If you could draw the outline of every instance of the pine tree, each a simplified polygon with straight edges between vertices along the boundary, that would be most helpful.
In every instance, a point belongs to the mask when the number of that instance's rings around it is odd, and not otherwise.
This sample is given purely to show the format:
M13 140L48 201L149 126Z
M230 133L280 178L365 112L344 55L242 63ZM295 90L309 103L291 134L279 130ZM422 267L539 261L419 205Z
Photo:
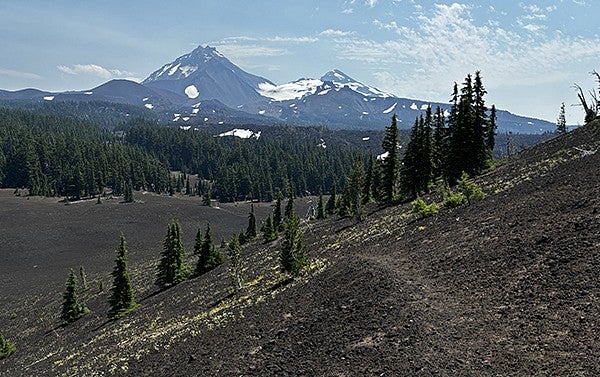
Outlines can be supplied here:
M15 352L16 348L13 343L8 340L4 337L2 333L0 333L0 360L9 356L13 353Z
M130 181L125 183L124 192L124 202L127 203L132 203L134 202L133 191L132 185Z
M244 280L243 272L244 264L241 255L240 245L239 244L238 239L234 233L231 239L228 243L227 247L227 251L229 260L229 272L232 284L232 289L236 292L243 288Z
M274 227L273 221L271 215L269 215L262 226L262 228L263 238L265 242L269 242L273 241L278 238L277 237L277 233Z
M109 303L111 308L109 314L112 318L117 318L122 316L139 306L134 299L134 291L132 288L129 276L127 257L127 251L125 237L121 234L120 241L120 245L116 251L117 257L115 261L115 267L112 273L113 279L113 285L111 289L112 294Z
M431 132L432 116L431 107L428 107L425 118L421 115L415 122L411 131L410 139L403 157L400 178L401 186L404 191L410 194L411 198L416 198L422 192L427 192L429 184L431 181L433 168L432 164L431 149Z
M71 268L66 285L66 290L63 296L62 313L61 317L66 323L70 323L75 321L80 318L85 314L89 313L89 309L83 304L79 303L77 291L77 278L75 274Z
M491 156L490 146L493 142L495 124L491 125L487 115L487 109L483 98L486 93L481 78L479 71L476 71L474 84L470 74L466 77L460 92L460 97L458 93L457 84L455 83L453 92L452 103L453 103L448 121L448 152L446 160L445 175L448 182L453 185L460 177L463 171L471 175L479 174L486 167Z
M476 71L473 86L473 100L472 104L473 110L473 142L476 161L473 162L476 173L479 173L487 167L492 155L492 151L487 148L487 137L490 133L489 126L489 120L487 114L487 108L485 104L484 97L487 92L484 87L483 84L480 71Z
M79 272L80 276L82 289L83 291L87 291L88 289L87 278L85 270L83 266L80 266Z
M496 108L494 103L491 108L489 119L489 124L488 131L486 137L486 144L488 149L492 154L495 147L495 138L497 129L497 125L496 120L497 122Z
M358 220L364 219L363 195L362 190L364 186L364 178L365 176L363 164L360 159L356 159L353 164L351 173L346 181L339 208L339 212L340 216L350 215Z
M393 202L395 196L396 184L398 173L398 138L399 133L397 125L397 118L395 113L392 118L392 123L390 126L386 127L382 145L386 157L382 159L382 181L383 187L382 191L383 195L383 200L388 204Z
M291 181L288 181L288 202L287 202L284 214L284 218L285 218L289 217L294 210L294 194L293 187Z
M199 255L201 252L202 246L204 242L204 238L203 238L201 229L199 227L198 229L195 237L194 250L193 254L195 255Z
M421 115L421 119L417 118L411 130L410 139L406 147L402 161L402 167L400 173L400 181L403 191L409 193L412 198L416 198L419 191L418 177L419 161L418 151L419 145L419 121L423 124L423 119Z
M256 217L255 217L253 204L251 204L251 210L248 217L248 226L245 233L245 236L247 240L251 240L255 238L256 238L257 234L256 221Z
M223 255L220 251L216 249L213 243L213 238L211 228L208 222L202 244L199 253L199 258L196 267L195 273L198 275L205 273L213 269L223 263L224 259Z
M190 275L189 267L184 263L185 253L182 237L181 227L177 221L174 219L168 227L167 233L163 242L163 250L157 270L156 284L163 288L167 286L174 285L186 279Z
M246 235L244 230L243 230L239 232L237 236L238 240L240 246L245 244L247 241Z
M447 154L446 135L447 134L445 126L445 118L441 108L437 106L434 120L431 151L432 165L432 174L435 179L441 176L443 172L443 162L446 158Z
M212 189L208 188L203 198L203 205L211 207L211 199L212 197L211 190Z
M284 270L294 275L298 274L307 264L305 253L306 246L304 242L302 233L299 227L300 223L300 217L293 211L285 220L284 235L284 239L282 243L282 248L280 252L280 261Z
M559 115L557 121L557 126L556 133L560 135L565 134L566 134L567 130L566 125L565 106L564 102L563 102L560 109Z
M319 195L319 199L317 207L317 214L316 218L319 219L325 219L326 215L325 210L325 205L323 197L323 192L321 187Z

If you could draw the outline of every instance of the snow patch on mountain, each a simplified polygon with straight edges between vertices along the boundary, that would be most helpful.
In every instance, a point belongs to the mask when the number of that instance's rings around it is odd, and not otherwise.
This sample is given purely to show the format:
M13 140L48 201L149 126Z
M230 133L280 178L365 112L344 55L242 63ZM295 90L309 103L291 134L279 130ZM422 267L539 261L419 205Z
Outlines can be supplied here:
M418 110L418 105L417 107L416 103L413 102L410 107L410 109L414 110Z
M168 75L171 76L177 71L180 66L180 63L176 65L169 70Z
M384 153L377 156L376 159L379 161L381 161L385 159L389 156L389 152L384 152Z
M259 139L261 135L261 131L256 132L256 133L248 129L234 129L217 135L218 137L233 136L244 139L254 138L258 140Z
M397 105L397 102L395 102L392 106L383 111L383 114L387 114L393 112Z
M323 83L321 80L315 79L301 79L294 82L280 85L275 85L265 82L259 84L257 91L259 94L265 97L270 98L276 101L282 101L300 99L308 94L314 94Z
M144 105L147 109L153 109L154 107L154 105L152 104L148 103Z
M188 98L193 99L197 98L199 96L199 92L196 86L194 85L190 85L186 87L184 91Z
M199 68L196 66L187 65L185 66L180 67L180 70L183 76L186 78L189 76Z
M54 100L55 97L53 96L45 96L42 98L46 101L50 101Z

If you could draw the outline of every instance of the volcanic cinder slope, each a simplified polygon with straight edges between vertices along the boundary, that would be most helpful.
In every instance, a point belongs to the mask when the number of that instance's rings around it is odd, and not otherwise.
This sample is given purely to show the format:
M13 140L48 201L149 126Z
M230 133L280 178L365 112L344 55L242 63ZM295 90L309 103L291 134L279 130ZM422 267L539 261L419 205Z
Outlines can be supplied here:
M487 194L486 198L469 206L441 210L439 214L422 220L410 212L409 204L385 208L369 207L369 218L357 224L347 218L307 222L304 227L311 267L303 277L290 280L278 270L278 243L267 245L255 241L242 250L246 264L247 288L230 295L226 266L162 292L146 288L141 307L121 320L107 321L102 315L104 296L89 297L88 305L94 313L67 327L58 327L57 317L48 324L48 333L17 337L27 343L0 365L6 375L35 375L43 373L71 375L115 374L184 376L201 375L317 375L340 376L369 375L572 375L591 376L600 374L599 304L600 287L600 124L596 122L544 143L515 156L476 181ZM440 201L440 193L434 192L426 199ZM141 284L145 270L136 270Z

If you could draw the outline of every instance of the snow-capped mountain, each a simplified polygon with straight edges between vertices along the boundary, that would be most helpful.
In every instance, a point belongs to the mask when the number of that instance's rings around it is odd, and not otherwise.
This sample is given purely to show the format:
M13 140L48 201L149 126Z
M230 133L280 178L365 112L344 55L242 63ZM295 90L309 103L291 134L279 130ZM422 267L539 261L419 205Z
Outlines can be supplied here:
M257 91L263 96L271 99L275 101L297 100L309 95L325 95L331 91L337 92L345 88L351 89L353 91L368 97L382 97L380 98L392 97L393 95L383 92L377 89L365 85L351 78L339 70L335 69L326 73L319 79L302 78L296 81L276 86L268 82L259 83Z
M292 82L278 85L265 78L247 72L238 67L212 47L199 47L189 53L181 56L152 73L141 84L126 80L112 80L91 90L76 92L52 93L29 89L13 92L0 90L0 101L31 101L38 102L63 101L103 101L140 106L166 119L186 126L192 124L262 124L267 125L279 123L302 125L319 125L341 129L366 129L381 130L389 124L392 114L397 114L400 128L409 128L420 114L430 105L434 109L439 105L446 113L450 107L448 103L435 103L422 100L401 98L360 82L338 69L328 71L319 78L302 78ZM536 133L555 130L555 123L515 115L503 110L497 110L499 132Z
M261 95L256 91L260 83L272 84L269 80L246 72L235 65L214 48L208 46L204 48L200 46L191 52L180 57L160 68L143 81L142 85L152 88L165 89L194 100L216 99L232 108L252 101L261 100Z

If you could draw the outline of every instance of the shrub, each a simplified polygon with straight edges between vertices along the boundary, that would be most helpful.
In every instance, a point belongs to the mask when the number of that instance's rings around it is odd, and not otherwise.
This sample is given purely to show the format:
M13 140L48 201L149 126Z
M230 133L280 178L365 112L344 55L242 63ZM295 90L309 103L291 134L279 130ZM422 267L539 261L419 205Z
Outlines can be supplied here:
M412 207L412 212L418 214L422 217L427 217L435 215L438 211L438 207L435 202L428 205L420 198L418 198L411 203Z
M461 193L455 192L451 190L446 190L444 193L444 198L443 202L444 206L448 207L449 208L455 208L460 206L466 204L467 200L467 198Z
M465 197L468 203L470 204L474 201L482 200L485 196L485 195L481 188L473 182L469 180L467 174L463 172L461 177L457 184L459 189Z
M16 348L13 343L12 343L4 338L4 337L0 332L0 359L2 359L9 356L10 355L15 352Z

